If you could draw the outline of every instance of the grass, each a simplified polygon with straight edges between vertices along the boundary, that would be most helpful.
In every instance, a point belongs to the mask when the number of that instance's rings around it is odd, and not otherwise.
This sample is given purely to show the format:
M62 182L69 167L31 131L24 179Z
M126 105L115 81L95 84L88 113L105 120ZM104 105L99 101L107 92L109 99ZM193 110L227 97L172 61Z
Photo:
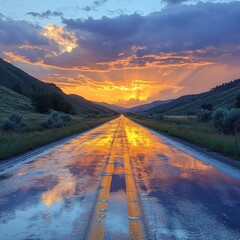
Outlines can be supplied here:
M186 141L188 142L207 149L207 150L223 154L224 155L235 159L240 160L240 136L239 134L235 136L229 135L224 135L217 132L210 122L204 123L206 122L200 122L195 119L181 118L176 118L172 117L170 118L166 118L162 121L158 121L150 119L141 119L129 117L134 121L150 128L169 135Z
M40 127L39 122L40 121L49 117L46 115L34 113L32 114L27 114L22 113L23 120L26 124L26 129L21 133L8 132L4 132L0 130L0 160L6 159L25 152L44 145L74 134L79 133L99 125L112 119L116 117L108 117L96 119L87 119L80 117L75 117L63 128L44 130ZM1 119L2 120L4 119L2 114Z

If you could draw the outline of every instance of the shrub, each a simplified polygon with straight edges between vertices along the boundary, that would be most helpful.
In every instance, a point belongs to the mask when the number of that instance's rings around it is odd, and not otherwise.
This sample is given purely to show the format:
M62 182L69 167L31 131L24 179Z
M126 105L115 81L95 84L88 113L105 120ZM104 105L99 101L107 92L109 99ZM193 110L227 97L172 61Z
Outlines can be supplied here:
M218 108L217 110L213 112L212 116L212 120L213 124L219 132L226 134L235 134L238 132L240 132L240 109L233 109L229 110L222 108Z
M208 110L204 109L203 109L198 113L197 118L198 120L204 122L210 121L211 119L212 112Z
M216 109L213 113L211 117L212 121L212 122L214 126L219 132L223 132L223 121L224 117L226 114L228 110L224 108L220 108Z
M7 131L13 131L18 132L23 131L21 130L25 127L25 123L23 122L22 121L22 117L17 113L12 113L7 120L6 118L0 127L2 129L0 130Z
M70 121L71 119L72 118L68 115L59 115L58 113L54 112L53 112L47 120L41 122L40 124L43 128L47 129L62 128L64 125L65 127L66 122Z
M223 119L223 133L228 134L237 134L235 133L240 132L240 110L238 109L232 109L228 111L227 112Z
M163 115L159 114L157 114L154 116L155 120L162 121L164 119Z
M70 115L61 115L60 117L64 122L68 122L72 120L71 119Z

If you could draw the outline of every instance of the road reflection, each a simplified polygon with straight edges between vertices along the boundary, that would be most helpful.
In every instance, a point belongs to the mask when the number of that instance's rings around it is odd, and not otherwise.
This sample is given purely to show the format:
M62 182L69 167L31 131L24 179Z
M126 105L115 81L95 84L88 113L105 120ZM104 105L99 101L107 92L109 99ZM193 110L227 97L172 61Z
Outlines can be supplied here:
M150 238L155 239L165 238L169 239L219 239L219 234L227 239L235 239L239 238L240 221L240 181L229 176L214 167L203 162L182 151L170 144L164 141L157 135L125 118L124 121L124 127L127 138L129 150L137 182L142 198L144 213L148 227Z
M110 239L114 236L120 239L126 239L130 236L140 238L144 236L149 239L240 239L240 181L234 178L215 167L189 154L185 151L181 150L172 143L166 141L159 135L122 117L99 127L80 136L28 162L0 174L0 227L1 239L86 239L89 234L89 229L93 229L95 236L100 236L96 229L100 229L105 239ZM146 233L142 229L143 222Z
M69 142L54 149L46 154L36 158L32 161L22 165L5 175L0 180L0 225L1 239L28 239L38 238L51 239L79 239L79 236L84 237L91 214L98 189L98 185L101 173L108 157L109 150L119 119L95 129Z

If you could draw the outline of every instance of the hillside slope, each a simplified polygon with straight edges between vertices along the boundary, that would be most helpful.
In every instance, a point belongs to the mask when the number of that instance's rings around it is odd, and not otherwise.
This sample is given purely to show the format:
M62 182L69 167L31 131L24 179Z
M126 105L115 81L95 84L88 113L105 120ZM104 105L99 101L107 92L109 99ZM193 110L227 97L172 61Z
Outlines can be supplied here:
M18 112L26 111L27 112L34 112L34 109L32 105L31 104L31 100L28 98L9 89L5 87L0 85L0 115L2 114L6 114L17 111Z
M31 76L25 72L0 58L0 84L6 87L11 89L16 87L17 86L24 94L43 93L41 92L50 93L56 92L60 93L63 93L62 90L55 85L53 84L45 83Z
M150 103L141 105L128 109L129 112L135 112L135 113L139 112L146 111L153 108L166 104L172 101L173 100L168 100L164 101L158 100L160 101L155 101Z
M123 113L128 111L128 110L127 108L112 104L110 104L103 102L97 102L95 103L104 107L119 113Z
M73 105L77 114L81 114L99 112L104 114L104 115L108 114L109 115L113 114L113 111L104 107L100 106L77 95L67 95L58 87L54 84L50 83L45 83L31 76L20 69L9 63L0 58L0 85L1 85L9 89L14 89L23 94L29 96L32 94L45 93L50 94L57 93L63 95L65 99Z
M69 94L68 97L70 101L76 109L82 113L89 113L102 114L100 113L106 114L110 114L114 112L112 110L100 105L96 104L93 102L89 101L82 97L74 94Z
M220 107L233 108L236 102L236 98L240 93L240 80L235 80L233 85L232 82L224 84L209 91L204 93L192 95L186 95L172 101L171 102L161 106L153 108L146 112L152 113L156 112L161 113L168 115L185 115L191 113L196 113L200 111L202 103L211 103L214 109Z

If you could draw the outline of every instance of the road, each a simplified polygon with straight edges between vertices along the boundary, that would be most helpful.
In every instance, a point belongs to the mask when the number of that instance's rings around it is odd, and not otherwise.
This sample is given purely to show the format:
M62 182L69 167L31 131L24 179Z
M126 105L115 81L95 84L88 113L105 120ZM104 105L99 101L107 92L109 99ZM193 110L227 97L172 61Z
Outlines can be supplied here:
M154 132L131 121L124 117L120 117L72 139L56 147L9 167L5 167L0 173L0 239L103 239L225 239L232 240L240 239L240 171L232 168L160 134Z

